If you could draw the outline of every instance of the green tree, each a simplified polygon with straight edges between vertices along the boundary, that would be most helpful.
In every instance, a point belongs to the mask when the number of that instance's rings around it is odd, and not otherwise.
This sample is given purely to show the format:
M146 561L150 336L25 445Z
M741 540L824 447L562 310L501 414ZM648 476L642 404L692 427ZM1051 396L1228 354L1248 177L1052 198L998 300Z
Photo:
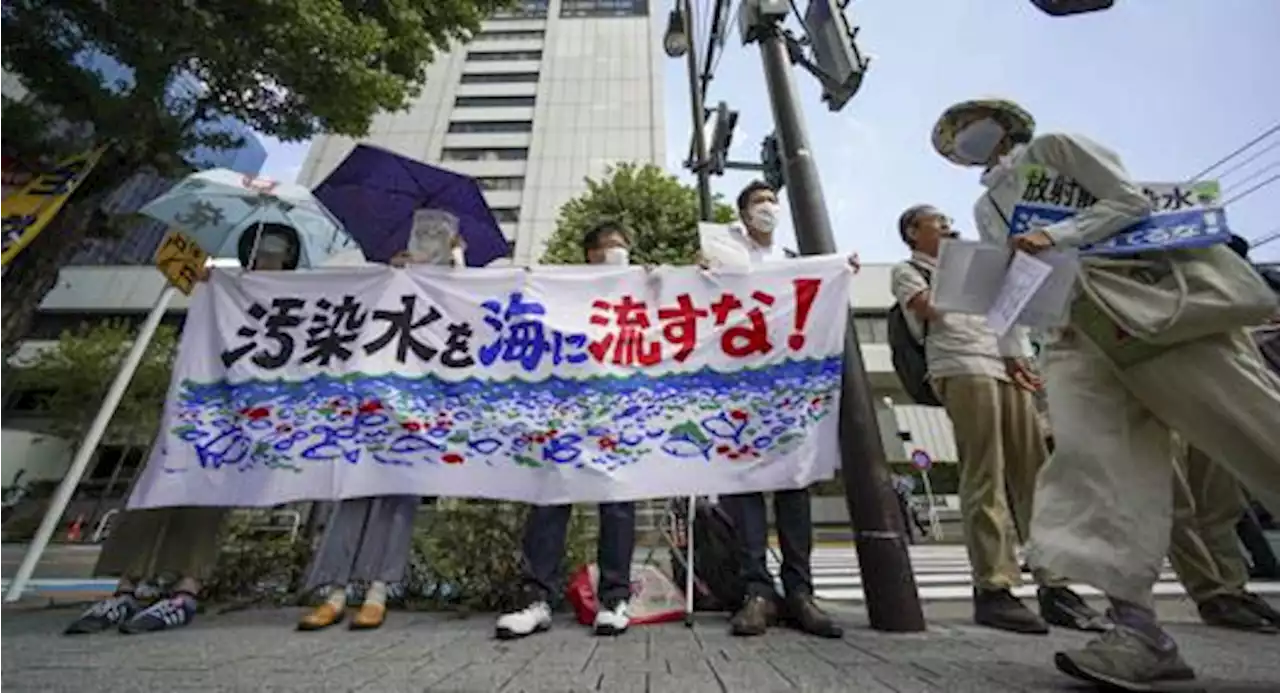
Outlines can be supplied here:
M186 172L182 154L197 146L224 148L238 144L220 125L232 117L267 135L295 142L323 132L363 137L376 113L405 109L420 92L428 65L441 50L477 31L483 18L510 4L510 0L404 0L400 2L361 2L354 0L272 0L157 2L138 0L5 0L1 53L5 70L18 74L30 92L29 103L4 103L3 138L6 154L39 169L60 154L106 144L109 152L58 218L7 267L3 297L3 353L7 357L26 334L36 308L90 228L110 226L93 214L105 193L141 167L153 167L164 173ZM100 68L102 55L126 66L128 74L105 74ZM62 127L32 127L56 118Z
M65 332L54 346L39 352L10 371L19 388L45 392L36 405L36 415L48 421L49 433L77 442L82 438L97 413L105 395L132 343L137 329L121 320L87 325L77 330ZM153 441L159 425L172 371L177 337L174 328L162 324L148 347L103 439L106 444L149 446Z
M589 228L606 219L622 221L632 232L631 263L650 265L672 265L693 264L698 251L698 201L696 189L683 183L657 166L625 163L610 168L601 180L587 179L587 192L561 206L555 232L549 240L542 261L546 264L577 264L583 262L582 237ZM715 221L725 223L734 220L734 210L717 197L714 207Z

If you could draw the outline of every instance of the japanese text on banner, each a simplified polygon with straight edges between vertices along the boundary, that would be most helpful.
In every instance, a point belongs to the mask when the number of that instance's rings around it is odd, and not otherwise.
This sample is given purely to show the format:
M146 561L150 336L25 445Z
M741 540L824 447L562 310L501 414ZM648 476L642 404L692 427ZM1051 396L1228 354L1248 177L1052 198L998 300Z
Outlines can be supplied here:
M1138 183L1151 204L1152 212L1149 217L1103 241L1080 249L1082 255L1123 255L1146 251L1209 246L1226 241L1231 236L1221 204L1219 184L1213 180L1194 183ZM1043 166L1025 166L1019 172L1022 195L1012 214L1010 234L1017 235L1059 222L1096 203L1097 199L1074 180Z
M540 503L588 502L799 487L831 475L836 463L836 416L850 271L844 258L813 258L710 279L691 269L574 268L538 270L453 271L441 268L334 270L292 273L215 274L192 301L159 444L130 503L134 508L179 505L265 506L298 500L405 494L495 498Z
M0 264L6 265L44 230L91 172L103 155L106 149L101 148L63 160L54 170L37 176L18 193L6 198L3 203L3 251L0 255Z

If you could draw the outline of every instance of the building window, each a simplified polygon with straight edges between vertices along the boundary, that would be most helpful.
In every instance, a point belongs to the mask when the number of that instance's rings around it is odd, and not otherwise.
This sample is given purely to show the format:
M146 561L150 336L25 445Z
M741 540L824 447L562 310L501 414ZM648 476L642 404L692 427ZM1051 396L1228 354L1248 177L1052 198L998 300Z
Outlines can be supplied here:
M538 50L532 51L507 51L473 52L468 53L467 59L471 62L519 61L534 61L541 60L542 56L542 51Z
M545 30L506 30L498 29L496 30L485 30L474 36L472 40L501 41L530 40L540 40L545 38Z
M490 19L511 19L544 18L548 15L549 0L521 0L510 7L493 15Z
M442 155L443 160L462 161L522 161L527 159L528 148L460 148L447 148L443 150Z
M457 134L462 133L472 134L477 133L528 133L532 131L532 121L476 121L472 122L450 122L448 132Z
M855 327L860 343L888 343L887 324L887 318L879 316L864 316L860 315L855 317Z
M536 72L525 72L521 73L485 73L463 74L460 80L460 84L484 84L507 83L537 83L540 75Z
M536 98L532 96L460 96L455 99L455 107L465 108L470 107L490 108L511 107L535 107Z
M648 0L562 0L560 17L564 18L587 17L624 17L647 16L649 12Z
M518 176L496 176L492 177L480 177L474 178L482 190L491 191L518 191L523 189L524 185L524 177Z
M520 216L518 208L499 208L491 210L495 219L501 223L518 222Z

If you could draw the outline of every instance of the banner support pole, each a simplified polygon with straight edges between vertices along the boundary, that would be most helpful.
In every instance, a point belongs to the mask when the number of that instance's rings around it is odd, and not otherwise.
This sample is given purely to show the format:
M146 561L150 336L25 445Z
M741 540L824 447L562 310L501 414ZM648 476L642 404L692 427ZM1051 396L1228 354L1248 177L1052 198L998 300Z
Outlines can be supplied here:
M157 298L152 310L145 320L107 393L97 414L86 433L68 470L57 489L32 542L27 551L4 596L4 603L14 603L20 598L38 563L59 525L61 519L101 440L162 320L168 306L178 289L168 283Z

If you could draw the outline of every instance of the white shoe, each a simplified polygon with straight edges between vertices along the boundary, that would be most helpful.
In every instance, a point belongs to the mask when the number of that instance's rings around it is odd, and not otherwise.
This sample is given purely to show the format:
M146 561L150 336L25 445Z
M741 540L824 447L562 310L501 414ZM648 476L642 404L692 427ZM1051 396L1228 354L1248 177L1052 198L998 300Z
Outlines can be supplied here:
M516 639L525 637L531 634L548 630L551 625L551 609L546 601L537 601L521 610L500 615L497 621L495 634L498 639Z
M611 610L603 608L598 611L594 621L594 631L596 635L605 636L615 636L626 632L629 625L629 604L626 600L618 602Z

